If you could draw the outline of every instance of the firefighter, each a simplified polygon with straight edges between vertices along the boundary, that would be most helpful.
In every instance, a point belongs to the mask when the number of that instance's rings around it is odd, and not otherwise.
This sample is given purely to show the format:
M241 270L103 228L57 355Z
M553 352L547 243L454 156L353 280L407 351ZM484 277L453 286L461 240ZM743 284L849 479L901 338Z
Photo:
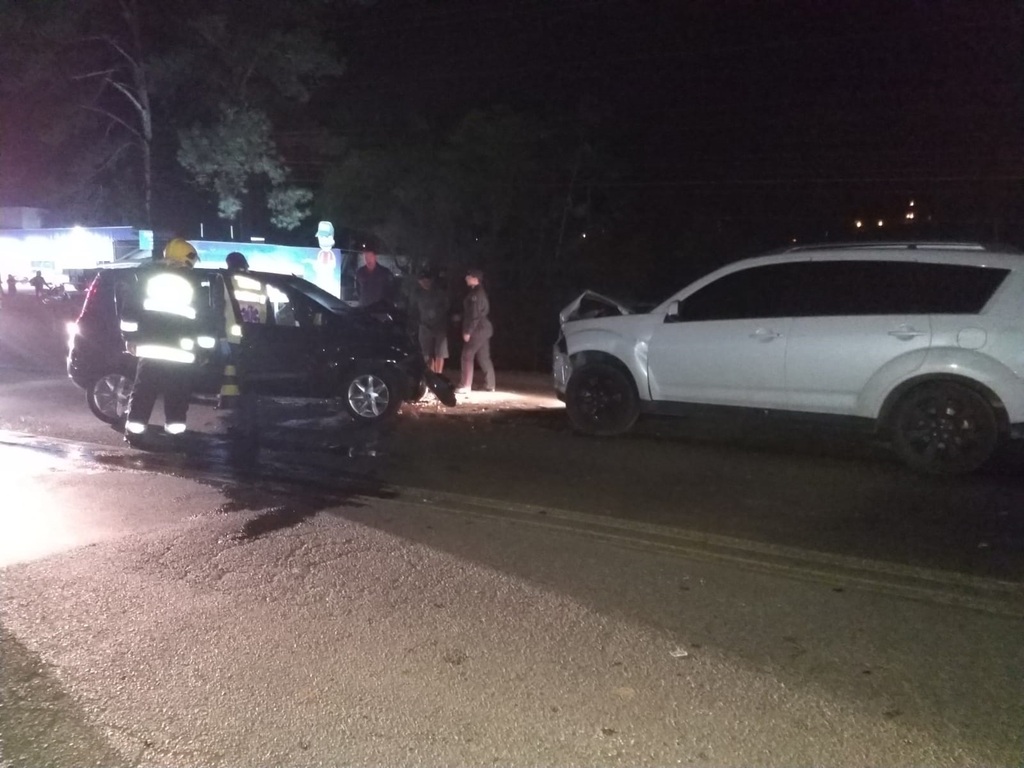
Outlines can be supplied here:
M182 238L174 238L165 246L163 260L152 267L139 268L137 287L126 300L121 316L121 329L127 343L137 358L137 371L125 421L125 439L130 445L144 447L150 445L149 422L157 397L163 395L165 416L164 431L175 438L184 434L198 355L216 346L218 333L211 321L208 297L196 295L199 284L181 272L191 269L199 259L195 247Z

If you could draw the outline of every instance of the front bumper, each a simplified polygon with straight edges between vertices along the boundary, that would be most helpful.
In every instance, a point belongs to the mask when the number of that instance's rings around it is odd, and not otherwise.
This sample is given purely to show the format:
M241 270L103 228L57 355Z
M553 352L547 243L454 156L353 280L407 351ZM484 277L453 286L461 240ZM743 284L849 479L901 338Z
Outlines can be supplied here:
M572 365L568 354L563 348L564 342L560 340L553 348L552 353L552 377L553 387L557 396L561 399L564 399L568 382L572 372Z

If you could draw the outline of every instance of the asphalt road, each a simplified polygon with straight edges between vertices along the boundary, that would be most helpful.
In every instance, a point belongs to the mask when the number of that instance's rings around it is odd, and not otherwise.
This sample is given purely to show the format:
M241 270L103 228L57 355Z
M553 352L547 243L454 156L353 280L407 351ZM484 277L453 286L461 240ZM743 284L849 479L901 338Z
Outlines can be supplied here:
M328 477L339 455L361 457L359 470L394 486L431 489L667 526L761 544L1014 581L1024 581L1024 460L1010 453L989 470L965 477L942 478L922 476L903 468L885 448L863 435L815 424L789 424L755 414L710 420L644 421L634 433L616 439L589 439L572 433L560 404L549 394L545 375L505 374L497 394L475 393L450 410L433 401L405 406L397 421L380 430L354 430L325 403L267 402L260 407L268 446L277 452L302 453L305 465L319 466ZM0 368L0 428L112 446L121 438L87 412L83 394L50 363L49 369ZM205 435L222 432L221 414L207 406L195 406L190 413L191 426Z
M18 334L18 355L0 333L0 511L0 639L4 669L0 691L0 766L449 764L570 765L1018 765L1024 755L1022 539L1021 484L1012 457L989 473L952 480L923 479L900 468L884 449L857 436L748 419L646 425L624 440L587 440L572 434L540 377L499 373L499 394L472 394L452 411L430 402L406 406L395 422L382 430L354 430L325 403L263 403L264 447L254 461L221 438L220 413L200 405L189 414L198 436L186 455L135 453L87 412L82 394L59 374L59 358Z

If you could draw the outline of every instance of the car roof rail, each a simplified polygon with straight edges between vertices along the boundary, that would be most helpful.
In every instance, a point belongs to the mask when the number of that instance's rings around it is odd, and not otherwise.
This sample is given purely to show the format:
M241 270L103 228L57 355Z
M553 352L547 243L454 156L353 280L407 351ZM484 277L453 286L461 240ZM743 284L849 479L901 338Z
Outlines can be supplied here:
M842 249L847 250L898 249L913 250L919 248L959 250L1000 251L1016 251L1010 246L995 246L975 241L876 241L874 242L847 242L811 244L786 247L776 252L787 253L806 251L837 250Z

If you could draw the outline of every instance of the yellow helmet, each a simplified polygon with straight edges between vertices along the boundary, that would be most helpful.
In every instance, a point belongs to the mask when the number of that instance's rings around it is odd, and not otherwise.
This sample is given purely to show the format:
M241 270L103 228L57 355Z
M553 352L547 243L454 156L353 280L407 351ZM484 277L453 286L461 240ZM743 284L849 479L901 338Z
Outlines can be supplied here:
M174 238L167 243L164 250L164 261L172 266L187 267L192 267L199 259L197 252L194 246L183 238Z

